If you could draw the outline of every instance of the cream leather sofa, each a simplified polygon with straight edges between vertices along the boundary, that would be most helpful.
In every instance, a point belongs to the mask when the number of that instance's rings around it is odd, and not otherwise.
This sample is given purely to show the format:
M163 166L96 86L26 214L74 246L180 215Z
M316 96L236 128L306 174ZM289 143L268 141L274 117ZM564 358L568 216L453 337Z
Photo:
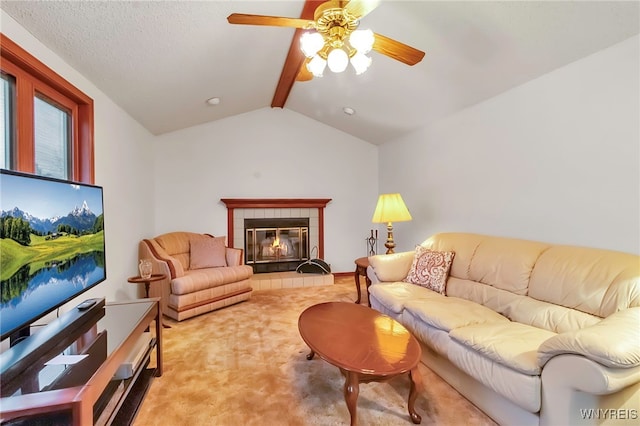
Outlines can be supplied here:
M639 424L640 414L640 257L625 253L463 233L436 234L421 244L433 250L455 252L444 295L403 281L412 265L414 252L371 256L369 269L371 307L400 321L420 340L423 348L423 362L498 423L508 425Z
M224 237L218 237L220 244L213 244L216 239L210 235L187 232L172 232L139 242L139 259L149 259L153 265L153 274L164 274L168 277L160 282L152 283L149 293L150 297L161 297L162 313L178 321L250 299L252 293L251 280L253 268L244 264L243 250L234 248L224 247ZM194 252L198 254L198 264L195 264Z

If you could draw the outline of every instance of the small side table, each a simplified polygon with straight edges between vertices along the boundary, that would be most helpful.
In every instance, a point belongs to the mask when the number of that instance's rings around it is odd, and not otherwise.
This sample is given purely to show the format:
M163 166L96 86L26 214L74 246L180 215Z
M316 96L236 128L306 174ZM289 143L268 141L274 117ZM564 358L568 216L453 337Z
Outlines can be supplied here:
M356 268L354 275L357 292L358 296L355 302L356 304L360 304L361 298L360 275L365 277L367 297L367 303L370 308L369 292L368 291L371 284L371 281L367 275L367 269L369 265L368 257L362 257L355 260Z
M145 297L149 299L149 295L150 283L163 280L166 278L165 274L152 274L150 277L146 278L140 276L130 277L128 279L128 283L139 284L143 283L145 286ZM172 328L163 322L162 324L164 328Z

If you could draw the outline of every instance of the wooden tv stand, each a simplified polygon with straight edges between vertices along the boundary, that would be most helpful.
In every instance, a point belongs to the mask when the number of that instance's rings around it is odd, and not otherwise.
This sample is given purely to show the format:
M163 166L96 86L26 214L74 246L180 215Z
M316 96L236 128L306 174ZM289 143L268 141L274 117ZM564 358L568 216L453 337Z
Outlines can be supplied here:
M23 420L50 420L76 426L98 424L130 424L135 415L153 376L161 376L163 367L162 352L162 325L159 298L109 303L104 306L104 315L96 322L87 326L88 330L81 336L65 337L64 328L55 331L63 342L64 354L87 354L78 364L64 366L45 364L63 352L58 347L39 357L37 361L30 364L25 371L9 382L2 382L0 405L0 422L9 424ZM121 367L135 352L139 352L138 361L133 368L131 377L123 378L114 377ZM145 330L151 335L148 345L140 346ZM32 346L37 340L39 335L54 323L30 337ZM11 353L2 353L2 360L14 359ZM150 367L152 353L155 349L155 366ZM7 351L20 351L20 346L24 341ZM63 315L78 315L77 311L71 311Z

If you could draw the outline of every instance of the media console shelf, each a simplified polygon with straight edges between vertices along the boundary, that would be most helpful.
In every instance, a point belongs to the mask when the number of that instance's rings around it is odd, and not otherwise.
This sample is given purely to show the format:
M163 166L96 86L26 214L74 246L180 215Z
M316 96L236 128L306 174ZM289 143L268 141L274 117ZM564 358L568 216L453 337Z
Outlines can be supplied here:
M153 377L162 375L162 328L159 298L108 303L103 306L104 315L92 313L93 323L83 327L83 334L78 336L76 331L70 333L62 324L68 324L67 317L79 316L77 310L70 311L37 333L0 355L3 372L12 372L1 376L0 421L3 425L23 425L37 419L42 424L49 422L82 426L97 424L130 424L144 396ZM81 355L74 365L64 358L62 365L51 361L60 355ZM52 333L60 343L44 350L37 349L39 342L48 347ZM20 352L24 352L27 346L32 348L27 351L30 361L26 367ZM18 375L9 363L17 363L22 366ZM130 369L122 369L131 359L135 360ZM151 362L151 355L155 348L155 366Z

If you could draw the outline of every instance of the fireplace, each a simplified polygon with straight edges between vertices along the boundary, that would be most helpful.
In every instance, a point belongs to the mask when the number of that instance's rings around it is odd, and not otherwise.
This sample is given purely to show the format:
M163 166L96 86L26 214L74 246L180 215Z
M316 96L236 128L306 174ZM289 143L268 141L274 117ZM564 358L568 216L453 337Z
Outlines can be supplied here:
M324 209L331 199L296 198L292 199L244 199L224 198L220 200L227 206L227 235L230 246L243 249L245 262L253 266L256 273L294 270L302 262L308 259L312 251L314 257L324 258ZM261 244L271 239L271 248ZM276 237L280 237L274 247ZM247 229L254 229L250 233Z
M309 218L263 218L261 219L244 219L245 239L245 263L253 267L255 273L294 271L299 264L309 259Z

